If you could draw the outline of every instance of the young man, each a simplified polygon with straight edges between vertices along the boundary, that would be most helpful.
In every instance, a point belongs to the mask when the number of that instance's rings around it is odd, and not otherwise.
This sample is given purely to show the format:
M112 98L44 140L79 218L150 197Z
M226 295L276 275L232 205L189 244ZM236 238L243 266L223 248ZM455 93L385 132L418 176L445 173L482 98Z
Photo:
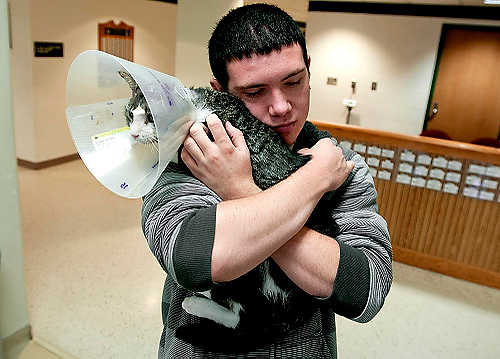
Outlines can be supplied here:
M253 181L248 150L241 132L228 124L224 128L216 116L208 116L207 125L214 138L211 142L201 124L193 125L184 143L181 158L196 178L190 176L175 166L169 166L152 191L144 198L143 215L143 229L151 249L168 274L163 293L163 313L164 329L160 343L159 358L223 356L228 357L300 357L315 358L336 357L336 346L334 312L362 323L372 319L382 306L392 282L392 252L386 222L377 214L376 191L367 166L360 156L351 151L342 152L333 139L322 139L308 149L296 142L307 118L309 106L309 63L304 37L295 23L286 13L273 6L260 4L242 7L229 12L218 24L209 42L209 58L214 78L211 82L212 88L232 93L241 99L256 118L273 128L295 150L312 155L312 159L288 178L265 191L258 188ZM316 306L309 319L282 337L269 339L266 344L260 344L243 353L210 353L206 348L181 341L175 333L182 324L196 323L200 320L181 309L182 300L196 292L212 289L216 283L228 282L250 271L267 258L271 258L294 284L315 299ZM338 193L332 213L341 230L338 237L333 239L307 228L305 223L323 194L337 189L345 182L344 189Z

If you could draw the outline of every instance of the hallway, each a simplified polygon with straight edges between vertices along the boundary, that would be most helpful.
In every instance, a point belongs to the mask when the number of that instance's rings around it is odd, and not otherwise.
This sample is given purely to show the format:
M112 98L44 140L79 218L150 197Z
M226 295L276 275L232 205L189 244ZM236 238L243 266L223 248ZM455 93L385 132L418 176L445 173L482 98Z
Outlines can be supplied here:
M140 228L140 200L123 199L113 194L97 182L79 160L37 171L18 167L26 281L30 322L35 341L66 359L123 359L156 358L161 329L161 293L165 275L150 252ZM500 330L500 290L486 287L394 262L394 282L384 307L375 319L363 325L337 317L337 332L339 358L399 359L403 358L450 359L472 358L485 359L500 357L498 334ZM39 356L22 356L22 359L39 359Z

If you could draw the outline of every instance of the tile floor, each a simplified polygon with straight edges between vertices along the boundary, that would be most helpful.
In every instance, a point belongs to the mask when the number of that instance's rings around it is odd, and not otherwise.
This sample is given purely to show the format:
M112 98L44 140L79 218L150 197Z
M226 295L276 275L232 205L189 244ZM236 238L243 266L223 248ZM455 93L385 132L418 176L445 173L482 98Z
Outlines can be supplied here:
M34 337L78 358L153 358L156 354L161 328L160 302L163 282L165 275L150 252L140 228L140 200L123 199L109 192L94 180L79 160L65 164L37 171L19 168L19 184L29 313Z
M34 340L62 358L93 359L119 358L124 359L155 358L161 329L160 303L164 274L150 253L140 228L140 200L126 200L113 194L97 183L79 160L37 171L20 168L18 173L22 219L24 254L29 312ZM363 325L339 318L338 323L339 358L439 358L472 358L479 359L500 358L500 348L498 341L500 330L500 290L493 289L400 264L394 263L395 280L384 307L373 321ZM27 353L22 359L45 358Z

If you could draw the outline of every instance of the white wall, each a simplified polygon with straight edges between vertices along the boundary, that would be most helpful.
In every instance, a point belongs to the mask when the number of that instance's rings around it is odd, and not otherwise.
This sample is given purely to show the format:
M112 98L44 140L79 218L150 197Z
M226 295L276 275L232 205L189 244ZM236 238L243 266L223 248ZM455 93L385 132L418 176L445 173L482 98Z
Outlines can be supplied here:
M33 162L39 162L76 153L73 143L66 125L65 110L65 82L68 69L75 56L85 50L98 48L97 39L98 22L106 22L112 19L116 22L123 21L134 27L134 61L163 72L173 74L174 70L176 27L176 5L152 1L134 0L129 1L113 0L104 1L96 0L79 1L75 0L51 0L50 4L44 1L12 0L13 23L14 43L12 54L14 93L14 115L15 119L18 157ZM63 42L64 46L64 58L33 58L33 41Z
M0 88L0 106L2 110L0 138L0 161L1 165L0 178L0 249L1 253L0 272L0 338L5 338L28 325L28 317L26 299L22 245L18 199L17 174L13 133L13 123L10 80L9 46L7 24L7 0L0 0L0 77L4 81Z
M338 123L346 123L347 110L342 103L343 99L351 97L351 82L354 78L357 82L357 90L353 98L357 100L357 106L351 113L351 123L364 127L413 135L418 135L422 130L438 49L442 23L487 24L500 26L500 21L482 21L399 16L335 13L309 12L306 35L311 62L311 102L310 119ZM327 76L338 78L338 86L326 85ZM377 91L371 91L371 82L375 80L378 84Z
M247 4L263 2L262 0L206 0L202 2L198 0L179 0L177 7L177 36L175 70L175 76L179 78L185 86L209 86L209 82L212 76L208 58L208 41L215 25L219 19L231 9ZM296 21L306 21L308 0L270 0L265 2L279 6L290 14Z
M208 58L208 42L212 32L215 23L229 10L243 5L243 0L208 0L201 2L197 0L178 0L177 25L177 33L175 65L175 74L186 87L195 86L203 87L210 86L209 82L212 76Z
M32 71L33 45L31 40L30 5L30 0L10 0L12 39L13 46L10 51L12 80L13 102L13 107L15 123L15 137L17 157L29 160L36 162L37 155L36 142L36 136L33 103L33 75Z
M196 0L181 0L178 5L150 1L136 0L125 2L118 0L100 1L52 0L49 7L46 2L30 0L10 0L12 13L13 47L11 53L14 114L17 157L33 162L39 162L76 153L66 124L64 99L66 74L71 62L77 54L85 50L97 48L97 23L112 19L125 21L135 27L135 61L163 72L178 75L186 85L208 85L210 74L207 57L206 45L210 32L196 24L207 24L207 14L211 23L223 13L222 9L240 5L242 0L225 0L222 7L219 1L211 0L200 5ZM437 53L442 23L490 24L500 26L500 21L483 21L414 17L336 13L309 12L307 20L307 40L311 57L312 93L310 119L315 120L345 123L347 112L341 101L350 96L350 84L352 79L359 81L355 97L358 103L351 116L351 123L371 128L417 135L422 129ZM64 42L65 58L33 58L33 41ZM189 18L194 21L178 22L176 18L177 8L186 9L180 18ZM327 76L338 78L338 86L326 86ZM371 81L377 81L378 89L374 92L370 91Z
M267 1L259 0L244 0L244 4L252 4L265 2L266 3L278 6L285 11L296 21L305 22L307 21L309 0L265 0Z

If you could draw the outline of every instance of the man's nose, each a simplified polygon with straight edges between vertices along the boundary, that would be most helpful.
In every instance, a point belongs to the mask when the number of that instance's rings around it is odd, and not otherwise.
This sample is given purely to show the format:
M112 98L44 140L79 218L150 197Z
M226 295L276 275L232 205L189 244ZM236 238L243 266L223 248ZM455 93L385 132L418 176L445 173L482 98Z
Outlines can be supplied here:
M271 102L269 106L269 114L272 116L281 116L279 117L286 115L291 109L291 105L287 98L283 92L279 90L277 90L272 93Z

